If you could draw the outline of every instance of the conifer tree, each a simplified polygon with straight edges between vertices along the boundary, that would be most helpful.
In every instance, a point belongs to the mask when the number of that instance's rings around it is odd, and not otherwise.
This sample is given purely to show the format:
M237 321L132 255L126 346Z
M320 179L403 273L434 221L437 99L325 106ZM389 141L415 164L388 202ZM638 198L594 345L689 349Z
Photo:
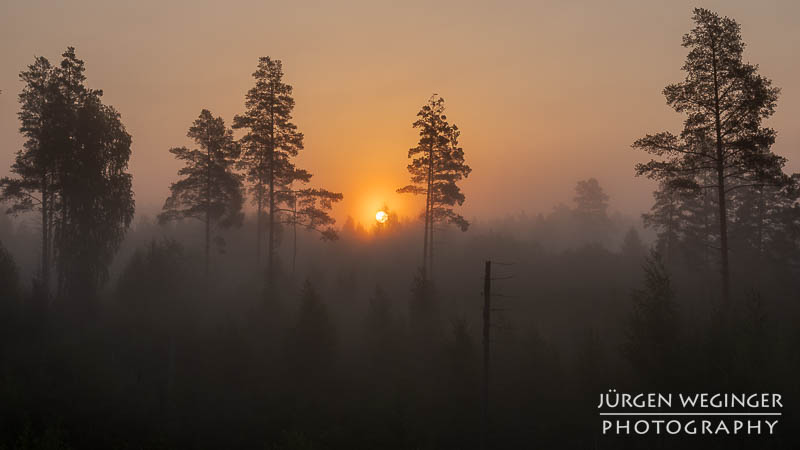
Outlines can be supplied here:
M665 268L661 257L656 251L648 257L644 267L644 288L632 292L633 310L630 320L627 340L624 347L624 354L634 368L642 377L662 385L673 379L679 354L678 319L670 277Z
M322 385L325 377L330 375L336 359L337 337L337 331L332 321L327 307L320 297L312 283L307 280L302 287L299 309L294 325L288 332L286 341L287 361L288 368L294 382L306 388Z
M418 128L420 138L417 146L408 150L408 157L413 160L407 167L411 177L411 184L397 190L398 193L408 193L426 196L426 204L423 218L425 223L424 230L422 276L424 281L430 277L433 263L433 244L435 224L443 222L453 224L465 232L469 226L468 221L454 211L454 206L463 204L465 197L457 183L470 174L471 169L465 162L463 149L459 145L460 131L457 126L448 122L445 113L444 99L434 94L417 114L418 119L413 123L413 128Z
M604 191L597 179L593 178L579 181L576 185L574 201L576 205L574 212L580 231L580 235L590 243L607 243L611 231L612 225L607 213L609 196Z
M685 81L667 86L664 90L667 103L677 111L687 115L681 135L665 132L649 135L637 141L632 145L660 158L636 166L637 174L660 180L680 180L684 185L714 189L716 196L720 258L721 296L725 305L730 303L730 273L728 232L730 197L732 191L753 186L782 184L788 181L782 170L785 159L771 152L770 148L775 140L775 131L762 125L762 121L773 114L779 92L768 79L758 74L758 66L743 62L742 55L744 47L739 24L732 19L720 16L711 11L699 8L694 10L695 27L683 37L683 46L689 49L683 69L686 74ZM700 184L705 174L712 180L706 184Z
M169 150L176 158L185 162L185 166L179 170L178 174L184 177L170 186L171 194L165 202L159 221L163 223L173 220L188 218L198 219L205 224L204 243L206 277L209 270L211 235L213 229L223 229L241 225L243 218L242 208L243 200L241 176L233 172L234 165L239 153L239 146L234 139L232 131L226 127L222 118L213 116L210 111L204 109L190 128L187 136L193 139L200 148L191 150L185 147L176 147ZM225 243L219 235L215 240L220 245Z
M67 47L58 66L52 66L46 58L40 57L19 76L26 83L20 96L20 130L26 138L24 148L19 151L11 170L17 177L0 180L1 198L12 202L10 212L17 213L37 208L41 214L41 243L40 281L46 295L49 291L51 260L56 261L58 292L85 301L91 301L99 284L107 279L109 265L125 234L133 216L134 206L130 175L126 172L130 154L131 137L126 131L119 114L114 108L102 103L103 91L87 88L84 62L76 57L75 48Z
M280 60L274 60L269 57L260 57L256 72L252 73L256 84L246 95L246 113L234 117L234 129L246 129L246 134L241 138L242 148L240 167L244 172L257 209L257 239L256 252L257 264L260 265L263 211L266 206L268 214L268 277L271 284L274 270L274 256L276 245L276 232L280 222L278 214L282 204L286 205L286 199L278 196L279 191L289 191L294 182L308 182L312 176L307 172L296 168L292 160L303 148L303 136L292 121L292 114L295 104L292 94L292 87L284 82L282 64Z
M60 129L55 124L55 110L58 106L60 93L55 74L55 69L45 57L37 57L27 70L20 73L20 78L25 84L19 96L20 108L18 115L21 123L20 131L26 139L22 149L18 151L10 170L17 178L6 177L0 180L0 202L8 202L10 205L6 212L15 215L38 208L41 219L41 253L39 267L40 286L49 294L52 239L53 204L55 200L55 156L58 151L57 138L54 133Z

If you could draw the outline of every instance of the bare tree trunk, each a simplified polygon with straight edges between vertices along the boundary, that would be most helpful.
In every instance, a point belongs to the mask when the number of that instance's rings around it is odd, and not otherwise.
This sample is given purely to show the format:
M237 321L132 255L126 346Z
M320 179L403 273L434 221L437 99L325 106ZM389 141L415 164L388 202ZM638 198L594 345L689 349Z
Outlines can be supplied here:
M42 178L42 201L41 205L42 223L42 245L41 266L42 288L45 296L49 296L50 267L49 262L49 247L50 243L49 234L50 223L49 212L49 192L47 188L47 177L45 174Z
M275 214L276 210L275 199L275 150L276 146L275 137L275 117L274 106L276 101L274 91L271 87L270 96L269 119L269 135L268 160L269 164L268 181L269 218L268 221L269 228L268 235L268 268L267 279L271 295L274 287L274 270Z
M730 305L730 281L728 237L727 226L727 206L725 176L724 152L721 126L719 90L717 68L716 51L712 46L714 88L714 107L716 139L716 172L718 189L720 240L721 264L722 301L725 309L728 309Z
M261 267L262 234L263 229L262 220L263 210L263 182L260 172L257 187L257 209L256 232L257 236L256 257L256 266L259 270Z
M432 142L429 146L428 157L428 171L426 201L425 224L425 232L423 254L423 279L428 280L429 264L430 253L429 255L430 242L432 238L432 220L431 222L433 197L432 186L433 152L433 145Z
M274 137L273 130L270 130L271 140L269 152L269 178L268 182L269 190L269 219L268 223L269 227L268 238L268 282L271 290L274 283L274 239L275 217L275 200L274 177Z
M205 275L206 283L208 282L209 272L210 243L210 225L209 214L207 210L206 214L205 235Z
M68 268L64 267L63 258L58 258L56 261L56 266L57 274L56 278L57 284L56 289L59 296L64 295L67 291L67 273ZM59 237L63 237L65 233L64 228L70 219L68 198L64 198L62 191L61 206L61 214L58 220L58 233Z
M424 222L425 220L424 229L423 261L422 264L423 279L427 281L427 268L428 246L429 221L430 203L430 191L428 191L426 195L426 200Z
M434 194L435 193L431 192L431 206L429 232L430 233L428 245L428 275L429 279L433 279L434 265L434 242L435 210L435 201Z
M703 190L703 210L704 232L705 233L704 240L704 258L703 256L704 271L708 271L710 265L709 250L711 243L711 236L712 238L711 227L709 220L710 200L709 196L711 195L707 190Z
M721 266L722 298L726 309L730 306L730 283L729 256L727 224L727 209L725 188L724 169L719 161L717 170L718 174L717 177L719 186L718 190L719 212Z
M205 212L205 280L206 286L208 286L209 272L210 244L210 206L211 198L210 200L211 182L211 150L209 146L207 150L206 173L206 197L205 201L206 205Z
M293 198L293 220L292 224L293 228L293 245L292 268L292 277L295 273L296 262L297 246L297 233L296 229L297 221L297 209L296 205L297 199L297 194L295 191Z
M757 203L758 207L758 217L757 240L757 251L758 257L760 262L763 256L764 240L764 211L766 207L764 193L764 187L758 187L758 199ZM760 263L758 267L761 267Z

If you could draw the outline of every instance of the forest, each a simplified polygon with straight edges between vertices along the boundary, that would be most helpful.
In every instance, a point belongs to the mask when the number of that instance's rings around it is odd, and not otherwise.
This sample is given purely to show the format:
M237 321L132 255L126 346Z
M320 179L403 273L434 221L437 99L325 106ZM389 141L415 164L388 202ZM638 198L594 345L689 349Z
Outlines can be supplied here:
M337 206L349 193L321 185L298 161L306 138L295 118L294 70L271 56L258 57L239 115L223 117L206 108L184 119L190 145L162 148L181 164L158 215L138 214L129 167L133 138L124 125L125 113L106 103L103 90L90 88L91 63L69 46L56 61L41 56L19 69L18 126L25 145L12 150L14 161L0 187L0 449L365 449L505 449L800 448L798 405L800 393L800 175L786 171L787 159L772 151L779 134L766 123L778 108L781 92L758 66L743 59L745 41L738 21L699 7L692 12L693 27L683 36L682 78L662 89L667 104L683 122L679 130L655 123L630 145L642 162L630 168L631 183L657 182L650 209L637 218L618 213L599 176L574 181L572 200L540 213L468 218L460 210L470 198L462 183L482 167L470 163L470 148L462 146L459 112L437 94L421 93L419 111L400 126L413 128L419 142L407 152L408 183L396 192L416 198L420 209L406 218L385 205L372 224L334 220ZM779 427L773 436L604 436L597 414L598 396L612 389L628 392L774 392L782 394L784 408Z

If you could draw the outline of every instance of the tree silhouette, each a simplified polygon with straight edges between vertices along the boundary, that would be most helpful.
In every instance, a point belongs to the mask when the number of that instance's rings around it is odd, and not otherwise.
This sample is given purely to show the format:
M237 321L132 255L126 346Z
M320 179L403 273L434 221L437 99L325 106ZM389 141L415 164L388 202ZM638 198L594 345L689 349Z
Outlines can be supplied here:
M681 236L681 231L683 224L683 219L681 206L682 194L679 190L673 188L666 182L662 181L657 190L653 192L654 202L650 212L642 214L643 221L645 227L657 229L657 237L656 248L663 256L666 262L669 262L677 243Z
M282 198L277 197L277 192L290 190L294 181L308 182L311 176L308 172L296 169L291 160L303 149L303 135L291 121L295 102L292 96L292 86L283 82L282 62L268 57L260 57L256 72L252 73L256 82L246 95L246 113L234 117L233 128L248 130L241 140L243 148L240 166L244 171L257 208L257 243L256 248L257 264L260 266L263 209L265 201L268 209L268 277L271 285L274 269L274 253L276 245L276 228L279 223L277 216Z
M188 131L187 136L193 139L200 148L191 150L185 147L176 147L169 150L178 159L186 162L177 174L184 177L170 186L171 195L166 199L162 212L158 217L161 224L176 219L191 218L197 219L205 223L204 246L206 279L208 276L212 228L222 229L241 225L243 218L242 208L243 200L240 176L232 171L240 150L233 137L232 131L226 127L222 118L213 116L208 110L204 109ZM215 240L220 246L225 243L219 235Z
M761 126L761 121L773 114L779 91L770 81L757 73L757 66L742 62L742 52L745 45L741 37L739 24L727 17L723 18L711 11L699 8L694 10L695 27L683 37L683 46L690 49L683 69L687 76L683 82L667 86L663 91L668 103L678 112L687 114L683 130L679 136L666 132L650 135L636 141L632 146L662 158L635 166L638 174L684 186L715 189L717 196L722 301L728 306L730 297L730 277L728 232L730 193L735 190L750 187L786 183L788 178L781 171L786 159L771 153L770 148L776 138L774 130ZM705 184L706 174L712 180Z
M16 298L18 291L18 275L19 273L18 268L12 256L0 240L0 298L3 298L0 302L0 308L7 307L2 302L10 301Z
M327 307L322 301L313 285L307 280L302 288L299 310L294 325L288 332L286 343L288 369L291 377L303 388L310 389L315 385L319 386L323 380L331 374L336 357L337 336L335 327L331 320Z
M19 178L3 178L2 183L2 199L12 201L10 212L16 213L38 208L41 214L41 284L46 295L49 291L51 257L55 256L58 273L58 292L89 302L99 285L107 279L109 265L123 238L133 216L134 206L130 175L126 172L130 153L131 138L121 122L119 113L113 108L102 103L102 91L86 88L85 63L77 58L73 47L68 47L57 67L52 66L46 58L40 57L19 76L26 84L20 96L20 130L26 138L23 150L19 151L11 170Z
M580 234L590 242L602 243L606 242L611 231L611 222L607 214L609 197L604 191L596 178L590 178L589 179L580 181L576 184L574 201L576 205L574 212L580 230Z
M800 194L794 183L780 187L764 185L736 192L732 199L736 206L732 216L731 233L739 238L731 244L737 252L746 255L754 261L762 262L766 257L782 264L795 263L797 258L790 255L797 253L799 242L790 238L796 234L798 220L798 201Z
M657 241L656 245L666 264L671 264L679 250L689 263L705 270L710 264L709 250L717 245L718 235L715 229L716 213L711 191L694 185L687 185L669 180L662 180L653 195L655 201L649 212L642 215L645 226L657 230Z
M465 197L456 183L470 174L471 168L465 164L463 149L458 144L460 132L457 126L448 122L445 113L444 99L434 94L417 114L418 119L413 123L413 128L418 128L420 138L417 146L408 150L408 157L413 160L407 167L410 174L412 183L397 190L398 193L408 193L427 196L424 216L424 237L422 273L423 280L429 278L433 264L433 241L435 223L446 222L455 225L465 232L469 224L462 216L454 212L453 207L464 203Z
M99 91L89 91L78 107L74 134L71 140L70 153L59 160L59 177L61 214L56 219L56 253L62 290L77 296L93 295L99 284L107 280L109 266L124 237L134 215L134 204L131 175L126 172L130 154L131 138L121 122L119 113L111 107L102 104Z
M385 370L390 359L396 356L397 349L395 340L394 319L391 308L391 303L385 291L380 285L376 285L374 293L370 298L364 325L365 339L365 348L368 360L373 365Z
M660 256L656 251L648 257L643 269L645 274L644 287L632 293L633 311L630 319L627 340L624 349L625 356L641 376L662 386L668 386L668 380L672 382L679 353L678 330L678 320L670 278Z
M292 208L282 208L277 210L285 215L281 222L291 226L293 235L292 254L292 274L295 270L297 249L297 227L300 226L308 230L319 232L322 240L338 240L338 234L334 227L335 221L328 212L333 208L333 203L341 201L344 196L340 193L336 193L321 189L309 189L281 191L276 196L280 202L289 204Z
M52 242L53 212L56 195L55 188L56 154L60 151L64 138L58 134L63 130L56 123L58 109L64 107L54 67L43 57L37 57L27 70L20 73L20 78L25 84L19 96L20 108L18 115L21 123L20 131L26 138L23 148L17 152L15 161L9 170L19 178L6 177L0 180L0 202L10 202L7 213L16 215L22 212L38 209L41 215L41 250L39 274L44 292L49 293Z
M576 194L574 198L576 205L576 210L579 214L597 217L605 217L607 213L609 196L604 192L597 179L591 178L577 183L575 190Z

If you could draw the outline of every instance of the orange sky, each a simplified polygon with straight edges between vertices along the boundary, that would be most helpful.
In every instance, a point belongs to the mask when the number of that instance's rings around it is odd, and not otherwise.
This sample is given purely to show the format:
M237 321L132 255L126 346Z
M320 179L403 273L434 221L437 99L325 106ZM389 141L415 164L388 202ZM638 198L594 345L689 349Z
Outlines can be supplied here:
M295 87L295 121L307 139L298 164L315 174L313 184L345 194L334 215L342 221L349 214L368 225L383 202L404 216L416 215L418 204L393 192L407 181L406 152L417 140L411 124L418 109L434 91L446 99L449 118L462 128L462 143L473 172L463 186L467 199L462 212L468 218L545 211L557 202L570 200L575 181L595 175L611 196L613 208L636 215L650 206L652 185L633 176L633 164L645 156L629 148L632 141L648 132L679 128L682 118L665 105L661 91L666 84L680 80L685 51L680 45L681 36L691 27L691 9L697 2L588 1L498 2L279 2L112 2L98 1L54 2L6 0L0 6L0 173L4 176L22 140L17 131L18 73L39 54L56 61L67 44L77 47L78 56L86 61L89 86L104 89L106 101L118 108L134 141L131 168L139 212L157 212L179 167L166 149L187 144L186 129L204 107L229 121L240 111L259 55L282 59L287 81ZM779 133L775 151L790 158L789 171L800 171L800 63L795 50L800 47L799 4L795 2L712 1L701 4L740 21L748 47L745 55L783 90L775 117L769 122Z

